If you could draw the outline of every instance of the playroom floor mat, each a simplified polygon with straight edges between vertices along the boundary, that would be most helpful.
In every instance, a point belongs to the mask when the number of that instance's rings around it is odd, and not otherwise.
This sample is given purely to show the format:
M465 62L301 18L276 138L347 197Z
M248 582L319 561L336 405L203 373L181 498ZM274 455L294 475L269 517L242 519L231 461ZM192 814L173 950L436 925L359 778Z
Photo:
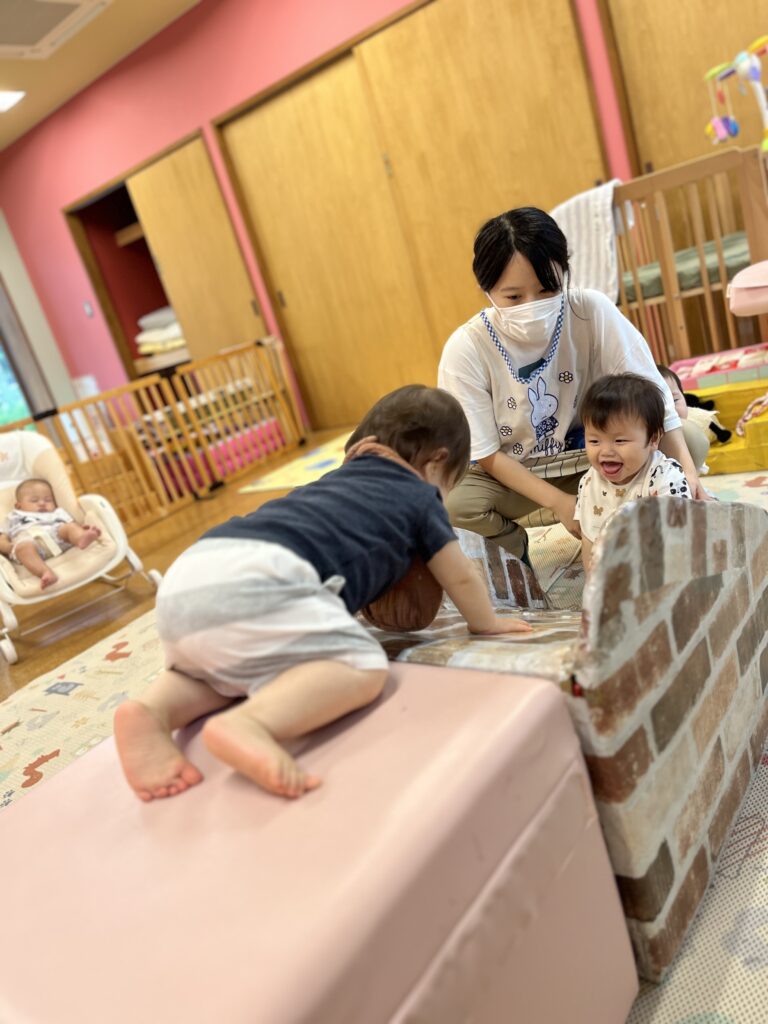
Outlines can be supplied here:
M112 722L115 708L123 701L141 694L162 665L160 641L154 626L155 614L152 610L85 651L25 686L0 704L0 808L5 807L112 735Z
M344 446L350 432L346 432L316 448L289 461L280 467L239 488L239 493L243 494L279 490L287 490L313 482L342 464L344 456Z

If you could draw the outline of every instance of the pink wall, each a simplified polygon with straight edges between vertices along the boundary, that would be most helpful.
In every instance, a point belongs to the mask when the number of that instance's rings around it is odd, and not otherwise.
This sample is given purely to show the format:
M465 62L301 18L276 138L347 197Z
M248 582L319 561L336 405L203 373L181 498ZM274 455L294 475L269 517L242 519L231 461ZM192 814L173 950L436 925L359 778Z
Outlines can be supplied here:
M0 202L71 376L94 373L101 389L119 385L126 378L61 210L189 133L207 128L214 118L407 4L401 0L207 0L135 52L0 155ZM82 304L87 300L95 307L94 318L86 317ZM255 283L263 302L266 298L259 278Z
M102 390L123 383L126 377L61 210L190 133L201 129L220 180L225 176L211 123L216 117L408 4L401 0L204 0L195 8L94 83L0 155L0 202L71 376L94 373ZM601 121L612 174L630 177L616 101L594 0L575 0L586 41L589 65L596 82ZM223 180L223 190L269 329L277 329L267 296L228 183ZM84 315L83 301L93 304L94 318Z

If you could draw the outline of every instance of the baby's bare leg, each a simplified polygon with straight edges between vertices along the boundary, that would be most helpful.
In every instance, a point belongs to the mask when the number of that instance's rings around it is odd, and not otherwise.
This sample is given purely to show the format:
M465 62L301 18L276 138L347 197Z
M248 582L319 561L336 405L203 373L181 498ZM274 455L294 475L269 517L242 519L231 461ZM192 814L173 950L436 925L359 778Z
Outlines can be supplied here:
M238 771L273 793L292 798L318 786L321 780L315 776L307 775L280 745L278 741L299 737L370 703L379 696L387 676L387 670L362 670L334 661L316 661L292 667L244 702L209 720L204 726L203 737L211 752Z
M84 549L96 540L101 535L101 531L98 527L92 526L84 526L73 522L60 525L58 531L60 537L69 543L82 549Z
M186 759L172 739L172 732L202 716L230 704L232 699L220 695L204 683L174 671L163 671L138 700L128 701L117 707L114 723L116 744L126 778L139 797L145 801L179 794L202 780L201 772Z
M48 566L40 555L34 542L30 541L23 541L16 546L15 557L22 565L41 580L41 589L45 589L56 581L58 577Z

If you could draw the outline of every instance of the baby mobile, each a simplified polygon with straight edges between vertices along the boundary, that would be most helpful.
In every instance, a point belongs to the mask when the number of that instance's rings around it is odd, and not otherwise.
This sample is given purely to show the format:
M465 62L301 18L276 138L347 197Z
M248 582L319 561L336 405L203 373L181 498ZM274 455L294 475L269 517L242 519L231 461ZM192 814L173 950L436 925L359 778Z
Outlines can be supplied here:
M733 115L728 84L728 79L735 75L739 80L739 90L743 94L749 84L755 96L761 116L763 128L762 149L768 153L768 91L762 81L762 70L760 58L768 52L768 35L759 38L736 56L732 62L721 64L710 69L705 75L713 114L705 129L707 135L714 144L725 143L739 134L739 126Z

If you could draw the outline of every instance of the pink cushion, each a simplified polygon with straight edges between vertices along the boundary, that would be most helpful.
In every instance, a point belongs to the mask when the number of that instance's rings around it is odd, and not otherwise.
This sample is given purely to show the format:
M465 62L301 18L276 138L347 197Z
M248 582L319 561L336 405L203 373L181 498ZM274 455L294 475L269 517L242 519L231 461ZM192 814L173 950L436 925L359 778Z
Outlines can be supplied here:
M396 665L387 692L377 705L328 728L300 744L301 761L325 778L323 787L294 804L270 796L209 758L195 733L188 750L207 776L204 783L180 797L144 805L127 791L110 740L3 812L0 854L5 942L0 965L0 988L11 1019L77 1024L161 1021L291 1024L364 1024L411 1019L444 1024L471 1016L479 1024L518 1019L529 1024L621 1024L637 990L632 955L576 737L558 688L542 680L422 666Z

